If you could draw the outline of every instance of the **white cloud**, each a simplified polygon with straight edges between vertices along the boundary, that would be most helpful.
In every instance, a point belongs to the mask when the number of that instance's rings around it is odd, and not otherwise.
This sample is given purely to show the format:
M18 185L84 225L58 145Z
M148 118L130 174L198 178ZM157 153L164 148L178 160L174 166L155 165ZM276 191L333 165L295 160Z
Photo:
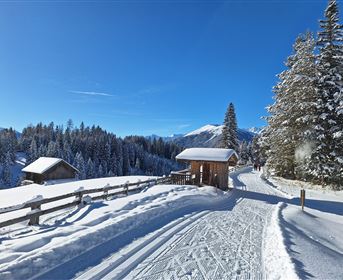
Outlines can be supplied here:
M189 124L180 124L179 126L178 124L178 129L182 129L185 128L192 126Z
M114 96L114 95L106 93L101 92L87 91L80 91L70 90L72 91L68 91L71 93L84 95L93 96L107 96L109 97Z

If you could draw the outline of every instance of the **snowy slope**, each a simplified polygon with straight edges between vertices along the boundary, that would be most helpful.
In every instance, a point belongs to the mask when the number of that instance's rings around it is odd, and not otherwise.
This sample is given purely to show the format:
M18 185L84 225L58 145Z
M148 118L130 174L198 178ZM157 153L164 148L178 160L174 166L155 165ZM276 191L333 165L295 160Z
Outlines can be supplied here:
M213 125L209 124L188 133L181 137L174 138L173 141L179 145L187 148L190 147L218 147L220 143L221 139L222 129L223 125ZM238 138L240 142L244 140L249 142L257 133L244 129L238 129Z
M189 186L158 185L141 192L125 197L103 202L95 202L82 208L73 208L66 212L44 216L42 220L43 227L29 227L22 225L16 228L6 228L0 230L1 245L0 250L0 279L22 279L40 275L41 279L62 279L71 278L75 273L99 262L111 251L118 250L135 239L171 221L200 209L205 208L226 198L226 194L218 192L211 187L200 188Z

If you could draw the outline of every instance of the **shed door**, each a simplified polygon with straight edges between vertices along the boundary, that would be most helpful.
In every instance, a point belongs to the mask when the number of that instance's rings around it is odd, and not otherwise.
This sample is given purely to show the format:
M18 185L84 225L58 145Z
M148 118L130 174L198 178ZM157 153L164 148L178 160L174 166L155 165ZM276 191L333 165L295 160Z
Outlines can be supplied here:
M210 164L208 163L204 163L203 166L203 171L202 182L205 184L210 184Z

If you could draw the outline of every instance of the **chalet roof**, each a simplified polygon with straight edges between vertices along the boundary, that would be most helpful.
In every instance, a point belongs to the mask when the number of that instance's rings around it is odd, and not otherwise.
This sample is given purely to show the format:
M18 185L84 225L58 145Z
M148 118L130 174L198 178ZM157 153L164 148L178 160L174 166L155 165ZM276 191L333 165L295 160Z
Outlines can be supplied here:
M75 170L78 171L77 169L62 159L58 158L48 157L40 157L35 161L24 168L21 170L24 172L39 174L43 174L44 173L51 168L62 161L69 165L71 167Z
M213 148L188 148L190 149L186 149L178 155L176 157L177 160L201 161L208 161L225 162L229 161L229 160L234 154L238 159L238 157L236 153L233 149Z

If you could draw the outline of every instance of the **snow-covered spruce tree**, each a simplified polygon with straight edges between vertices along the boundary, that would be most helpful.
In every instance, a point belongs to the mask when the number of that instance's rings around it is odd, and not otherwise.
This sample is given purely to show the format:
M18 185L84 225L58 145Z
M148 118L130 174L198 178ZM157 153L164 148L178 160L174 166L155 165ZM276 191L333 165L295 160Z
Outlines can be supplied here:
M78 169L79 173L77 174L77 178L81 180L86 179L87 173L85 162L81 153L77 153L75 157L75 161L74 164L77 169Z
M225 115L224 124L222 132L222 148L226 148L233 149L236 151L240 150L239 149L238 139L237 134L237 123L235 111L233 103L230 103L228 107Z
M343 101L342 88L343 82L342 78L343 72L343 45L342 47L343 35L342 26L339 22L339 14L337 2L334 0L330 0L327 8L325 11L325 19L320 21L321 30L318 34L318 39L317 43L319 52L317 59L317 96L318 96L316 117L314 126L316 139L316 145L311 157L310 172L318 182L325 184L343 185Z
M301 177L303 173L305 159L296 156L298 152L306 143L310 143L311 135L311 129L314 116L316 95L315 90L315 61L314 48L315 44L312 34L308 33L298 37L294 45L294 54L287 58L285 65L289 68L278 75L280 81L276 85L273 90L275 94L274 98L275 100L274 104L268 107L268 112L271 114L267 118L268 125L263 133L264 143L268 148L267 153L267 165L269 169L274 170L275 175L291 178Z
M2 180L3 184L7 187L10 187L12 183L12 178L11 165L12 161L11 160L11 156L10 152L7 152L5 158L4 165L3 163L2 176Z
M90 157L87 162L86 174L86 178L88 179L95 178L95 174L94 165Z
M229 108L227 108L224 119L221 138L221 143L220 147L223 148L228 148L228 133L229 115Z
M38 152L37 143L35 139L33 138L30 145L28 152L28 163L30 163L34 161L38 158Z
M252 140L251 144L249 146L250 150L251 160L253 163L259 164L263 163L261 161L260 150L261 148L259 142L259 135L255 135Z
M247 164L247 162L248 162L250 158L249 154L248 143L244 140L240 143L239 148L239 152L240 162L243 164Z

